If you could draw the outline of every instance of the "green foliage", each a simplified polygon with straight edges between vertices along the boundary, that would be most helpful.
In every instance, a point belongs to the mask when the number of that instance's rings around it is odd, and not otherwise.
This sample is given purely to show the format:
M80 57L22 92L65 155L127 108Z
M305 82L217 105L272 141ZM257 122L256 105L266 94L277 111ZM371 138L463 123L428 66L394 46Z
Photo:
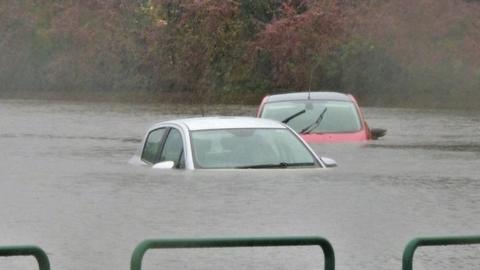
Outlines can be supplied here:
M364 102L373 103L379 103L379 101L389 104L398 104L401 98L406 74L395 59L392 59L385 49L371 41L359 39L353 39L341 46L319 65L321 73L316 81L314 85L322 88L333 89L341 89L351 93Z
M247 21L263 23L264 24L271 22L275 17L280 16L280 8L283 1L277 0L267 0L263 1L253 0L236 0L240 5L242 16L245 18L251 18Z

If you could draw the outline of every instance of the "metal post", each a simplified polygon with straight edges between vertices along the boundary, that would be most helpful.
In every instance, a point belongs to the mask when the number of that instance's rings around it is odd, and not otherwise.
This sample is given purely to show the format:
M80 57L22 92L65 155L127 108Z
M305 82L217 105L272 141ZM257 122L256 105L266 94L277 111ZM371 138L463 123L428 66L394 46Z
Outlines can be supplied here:
M319 237L262 237L258 238L215 238L193 239L156 239L146 240L137 245L132 255L131 262L131 270L141 270L143 257L147 250L152 249L194 248L200 248L253 247L282 246L302 246L317 245L321 247L323 251L325 260L324 265L324 270L334 270L335 268L334 250L330 243L326 239Z
M35 257L37 261L39 266L39 270L50 270L50 265L48 257L44 251L40 248L36 246L7 246L5 247L0 247L0 257L19 256L33 256Z
M463 245L480 244L480 235L476 236L461 236L439 237L428 237L416 238L410 241L407 245L404 250L402 261L402 270L413 270L413 259L414 253L417 247L424 246L435 246L458 245Z

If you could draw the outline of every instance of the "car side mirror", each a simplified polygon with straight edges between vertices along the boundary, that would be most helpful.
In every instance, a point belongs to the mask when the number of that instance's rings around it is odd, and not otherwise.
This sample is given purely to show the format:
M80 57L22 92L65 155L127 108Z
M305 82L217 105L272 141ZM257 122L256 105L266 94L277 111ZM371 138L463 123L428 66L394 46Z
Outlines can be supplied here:
M375 140L386 135L387 130L386 129L376 128L372 128L370 131L371 136L373 140Z
M155 169L170 169L174 168L174 164L175 165L173 161L165 161L161 162L154 164L152 168Z
M327 168L337 167L338 166L336 161L333 159L326 157L321 157L321 159L324 164Z

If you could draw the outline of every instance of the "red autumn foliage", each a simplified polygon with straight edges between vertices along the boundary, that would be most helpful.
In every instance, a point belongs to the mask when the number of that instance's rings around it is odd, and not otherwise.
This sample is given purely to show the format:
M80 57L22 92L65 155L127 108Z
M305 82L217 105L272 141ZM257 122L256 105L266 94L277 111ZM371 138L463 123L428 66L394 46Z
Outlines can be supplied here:
M265 27L263 31L258 34L258 38L251 44L257 52L262 51L267 52L271 57L273 81L276 87L285 88L306 89L310 80L309 75L314 68L318 59L327 54L330 49L339 43L344 33L343 13L337 1L316 1L309 3L303 1L295 5L290 2L285 2L282 6L282 17L276 19ZM307 7L305 11L298 10Z
M160 96L166 91L181 91L187 95L206 96L210 93L233 96L242 99L246 91L258 95L280 89L301 90L307 89L313 76L315 89L326 88L359 92L364 97L376 96L373 100L406 100L405 97L423 95L427 100L442 96L447 103L451 98L479 96L480 76L480 2L471 0L198 0L156 0L140 1L118 0L23 0L19 1L0 1L0 82L3 92L20 90L37 91L44 90L77 94L83 91L113 96L120 92L133 93L138 90L153 96Z

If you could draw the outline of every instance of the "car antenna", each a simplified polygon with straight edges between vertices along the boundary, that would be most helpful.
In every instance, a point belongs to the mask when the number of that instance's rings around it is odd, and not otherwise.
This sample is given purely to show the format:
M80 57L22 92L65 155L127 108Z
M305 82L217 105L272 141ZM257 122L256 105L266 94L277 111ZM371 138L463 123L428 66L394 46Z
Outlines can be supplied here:
M310 100L311 98L311 87L313 75L313 67L310 72L309 84L308 89L308 94L307 99Z

